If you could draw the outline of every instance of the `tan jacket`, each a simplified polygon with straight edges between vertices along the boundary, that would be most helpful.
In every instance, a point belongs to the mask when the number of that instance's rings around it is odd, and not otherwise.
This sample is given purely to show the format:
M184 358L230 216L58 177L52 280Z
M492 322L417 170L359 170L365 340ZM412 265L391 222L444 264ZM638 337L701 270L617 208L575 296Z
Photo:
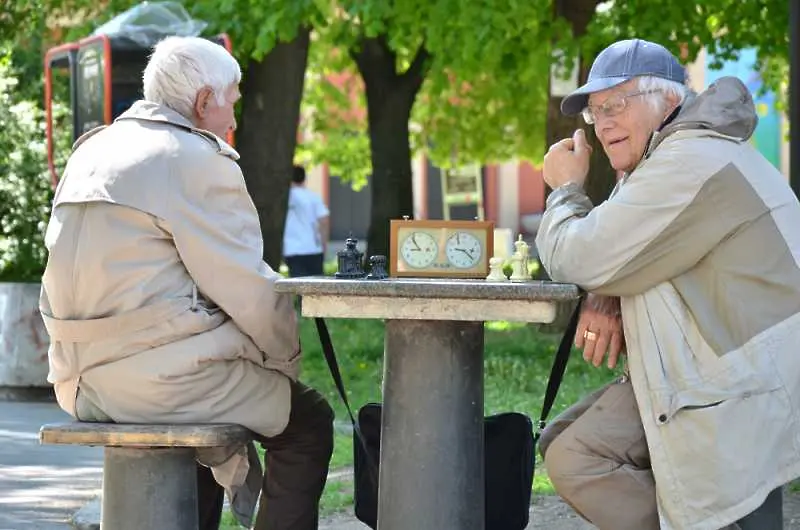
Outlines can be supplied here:
M541 259L554 280L577 283L589 291L621 297L630 374L650 450L662 529L718 530L755 510L772 489L800 476L800 220L800 205L785 178L747 142L757 121L751 97L739 79L723 78L685 105L675 120L655 135L643 160L621 183L612 198L594 209L584 193L570 185L551 193L537 239Z
M290 402L289 378L296 378L300 344L291 296L275 294L272 284L278 275L262 261L262 240L258 217L237 163L238 153L210 132L194 129L190 122L168 108L140 100L108 127L88 133L78 141L56 192L45 241L50 254L43 278L41 309L51 339L49 381L54 384L60 406L75 416L76 387L116 422L229 422L241 424L267 437L279 434L288 422Z

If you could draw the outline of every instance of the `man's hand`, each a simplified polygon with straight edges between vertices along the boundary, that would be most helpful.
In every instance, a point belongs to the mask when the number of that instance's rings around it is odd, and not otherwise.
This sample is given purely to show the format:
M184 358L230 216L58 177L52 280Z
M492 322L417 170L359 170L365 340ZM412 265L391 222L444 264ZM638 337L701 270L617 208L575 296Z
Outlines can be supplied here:
M589 163L592 149L587 140L583 129L577 129L572 138L564 139L552 145L545 156L543 164L543 178L550 187L554 189L570 182L583 186L589 171Z
M575 346L584 350L584 359L597 367L602 363L604 356L608 353L607 364L608 368L615 368L619 355L624 349L625 344L619 302L619 298L589 294L583 305L575 337Z

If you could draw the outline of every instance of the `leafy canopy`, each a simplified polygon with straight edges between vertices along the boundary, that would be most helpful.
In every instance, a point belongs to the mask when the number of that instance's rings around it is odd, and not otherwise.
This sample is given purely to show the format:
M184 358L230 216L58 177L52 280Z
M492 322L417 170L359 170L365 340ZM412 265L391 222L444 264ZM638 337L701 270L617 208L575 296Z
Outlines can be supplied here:
M683 0L656 5L648 0L630 0L615 2L584 1L598 8L583 37L573 39L568 21L554 18L552 0L489 0L478 2L467 0L342 0L319 7L325 24L315 21L316 35L309 64L304 113L314 138L303 145L303 155L314 161L329 163L332 172L352 181L358 188L370 173L369 146L365 143L366 121L358 110L364 108L363 86L347 51L358 46L360 38L383 34L398 57L396 70L404 71L420 45L431 54L430 68L412 113L412 148L423 151L440 167L474 162L485 163L516 158L539 161L544 151L549 72L556 50L567 58L567 71L578 57L589 59L613 41L637 36L661 43L686 61L694 60L704 46L720 60L736 58L738 50L755 46L766 87L780 93L785 89L788 59L788 4L783 0L713 0L702 2Z
M362 38L384 37L397 58L395 68L398 73L405 71L422 46L430 56L426 78L412 112L411 141L412 149L424 151L440 168L477 161L486 162L518 157L536 159L542 156L551 42L567 25L563 22L553 22L541 15L552 11L549 0L492 0L481 2L458 0L341 0L327 13L325 24L317 27L310 58L306 87L304 115L312 138L301 146L301 155L313 161L329 163L331 172L358 186L363 185L370 170L368 145L365 141L366 123L363 84L349 53L359 48Z
M292 40L301 24L315 28L304 97L303 128L312 134L299 153L310 162L327 162L333 172L362 185L370 171L363 88L349 52L358 48L361 39L383 35L397 56L396 71L405 71L421 45L431 54L428 74L412 112L412 148L426 152L439 166L476 162L484 163L515 158L537 161L543 155L548 82L554 49L573 59L580 55L590 58L613 40L638 36L659 42L691 61L703 46L720 59L733 58L741 48L756 47L766 87L781 92L785 87L788 59L788 3L784 0L677 0L656 5L648 0L572 2L597 9L584 37L572 38L567 20L555 20L552 0L295 0L197 0L186 5L193 15L210 23L206 33L228 32L234 43L235 53L242 62L261 59L278 41ZM101 4L91 0L13 0L0 20L3 35L17 30L16 39L24 39L32 21L46 11L48 24L72 27L69 39L87 35L92 28L137 3L130 0L109 0Z

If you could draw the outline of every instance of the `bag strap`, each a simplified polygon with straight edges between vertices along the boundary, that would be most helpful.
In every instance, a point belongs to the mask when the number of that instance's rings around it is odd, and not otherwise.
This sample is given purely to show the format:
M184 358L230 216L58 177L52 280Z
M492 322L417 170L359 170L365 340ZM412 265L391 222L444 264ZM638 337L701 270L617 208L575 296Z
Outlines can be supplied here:
M538 440L557 396L566 368L571 353L572 345L577 328L583 299L582 295L575 308L562 338L555 356L548 381L540 417L534 437L535 444ZM339 395L346 408L354 430L368 457L367 445L356 420L348 400L327 325L323 318L315 317L315 322L324 355ZM376 463L370 461L371 466L376 466Z
M576 333L583 301L583 295L581 295L568 324L560 343L551 368L544 399L541 414L534 437L534 443L538 442L539 437L546 424L547 419L557 396L571 352L573 340Z
M315 322L324 355L336 387L339 395L345 406L354 429L360 439L362 437L347 397L339 367L325 320L319 317L315 317Z
M355 434L364 451L373 480L377 485L377 473L378 463L374 461L368 449L367 442L353 413L347 397L340 370L332 343L327 325L324 319L320 317L315 317L315 322L324 355L339 395L346 408L349 417Z

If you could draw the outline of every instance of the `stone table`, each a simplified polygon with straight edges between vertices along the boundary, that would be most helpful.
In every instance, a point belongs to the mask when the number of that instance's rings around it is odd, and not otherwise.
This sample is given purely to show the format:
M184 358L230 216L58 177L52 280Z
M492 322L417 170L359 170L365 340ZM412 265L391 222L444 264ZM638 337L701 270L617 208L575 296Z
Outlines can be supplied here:
M277 280L276 291L302 295L302 315L310 317L385 319L385 340L378 521L379 530L484 530L483 385L484 321L501 320L548 323L554 320L558 303L577 300L579 293L577 286L548 282L489 282L481 280L388 278L383 280L352 280L327 277L307 277Z

